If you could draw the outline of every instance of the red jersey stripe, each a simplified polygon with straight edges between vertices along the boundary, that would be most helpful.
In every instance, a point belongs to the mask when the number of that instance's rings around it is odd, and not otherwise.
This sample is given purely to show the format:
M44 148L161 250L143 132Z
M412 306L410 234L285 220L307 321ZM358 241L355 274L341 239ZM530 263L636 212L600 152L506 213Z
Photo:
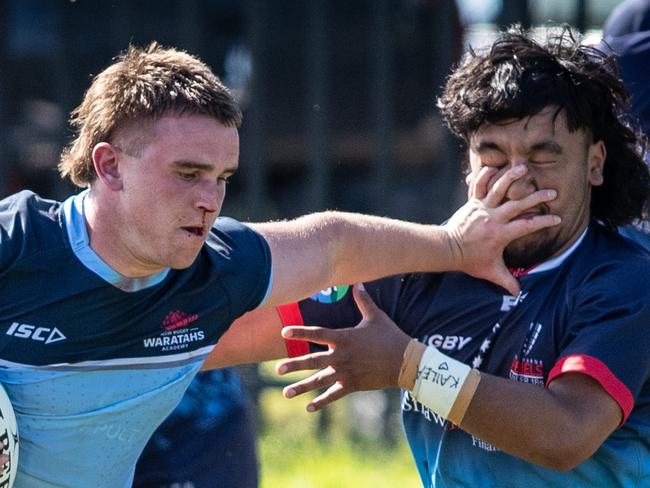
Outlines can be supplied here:
M563 373L576 372L586 374L598 382L605 390L619 405L623 412L624 416L621 425L626 421L634 405L634 400L630 391L624 383L620 381L608 367L600 360L591 356L585 355L570 355L559 359L550 372L547 382L547 386L552 381Z
M278 313L283 326L294 325L304 325L304 320L300 311L298 303L294 302L276 307ZM309 343L307 341L299 340L285 340L288 357L297 357L310 353Z

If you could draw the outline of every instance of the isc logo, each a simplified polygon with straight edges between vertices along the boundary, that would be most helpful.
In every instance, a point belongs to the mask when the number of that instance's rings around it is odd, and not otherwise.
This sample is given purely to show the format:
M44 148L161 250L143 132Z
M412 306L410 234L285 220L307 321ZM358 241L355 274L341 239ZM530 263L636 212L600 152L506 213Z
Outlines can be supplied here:
M34 340L43 342L47 344L67 339L56 327L54 328L40 327L28 324L21 324L14 321L5 334L15 337Z

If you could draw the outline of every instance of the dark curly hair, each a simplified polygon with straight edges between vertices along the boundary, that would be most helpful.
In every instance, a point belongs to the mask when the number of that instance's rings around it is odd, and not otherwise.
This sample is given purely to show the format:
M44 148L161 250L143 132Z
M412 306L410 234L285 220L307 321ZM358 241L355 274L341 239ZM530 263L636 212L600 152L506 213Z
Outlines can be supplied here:
M517 25L499 34L492 46L480 54L471 49L449 78L438 104L449 128L467 143L471 135L483 124L534 116L548 106L557 107L556 117L562 110L566 116L568 128L571 132L582 129L591 133L594 141L603 140L607 150L607 159L604 168L604 184L592 188L591 216L609 227L616 227L645 216L650 188L650 175L644 158L647 142L637 123L629 114L629 96L618 76L616 60L595 48L582 45L568 26L558 31L548 31L546 42L542 44Z

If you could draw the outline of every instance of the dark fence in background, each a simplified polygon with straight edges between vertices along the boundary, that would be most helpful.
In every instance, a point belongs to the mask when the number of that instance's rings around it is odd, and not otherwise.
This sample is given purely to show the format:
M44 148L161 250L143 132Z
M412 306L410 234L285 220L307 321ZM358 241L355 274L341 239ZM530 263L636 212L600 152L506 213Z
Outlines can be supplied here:
M73 189L58 181L54 168L61 147L71 135L66 125L67 113L78 104L92 77L131 42L142 45L154 40L199 54L239 95L246 116L241 132L241 171L231 186L225 212L243 219L283 218L326 207L379 213L426 221L440 221L455 204L454 198L459 180L458 152L436 116L435 98L447 72L462 51L462 30L454 0L411 1L407 0L285 0L277 2L258 0L113 1L109 2L10 0L0 6L0 117L1 149L0 192L5 194L26 186L52 197L63 197Z

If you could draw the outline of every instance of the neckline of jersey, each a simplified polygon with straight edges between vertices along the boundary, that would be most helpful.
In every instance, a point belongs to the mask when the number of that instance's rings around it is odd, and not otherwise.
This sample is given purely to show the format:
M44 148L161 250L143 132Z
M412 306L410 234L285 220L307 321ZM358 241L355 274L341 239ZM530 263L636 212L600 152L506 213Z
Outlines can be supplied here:
M576 241L565 251L561 254L542 263L526 268L510 268L511 273L517 278L542 272L557 268L579 247L587 233L589 227L587 227Z
M150 276L139 278L130 278L122 275L105 262L90 246L85 215L85 198L90 190L85 190L78 194L71 196L63 202L63 210L65 226L72 251L80 262L89 270L113 286L125 292L137 292L157 285L163 281L170 272L169 268Z

